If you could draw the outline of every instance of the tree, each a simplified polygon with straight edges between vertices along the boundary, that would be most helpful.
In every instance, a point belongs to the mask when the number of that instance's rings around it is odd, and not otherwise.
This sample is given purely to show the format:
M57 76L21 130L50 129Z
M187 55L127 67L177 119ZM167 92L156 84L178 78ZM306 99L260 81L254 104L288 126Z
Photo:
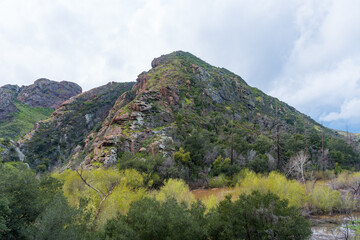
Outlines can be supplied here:
M100 202L96 210L94 221L95 223L96 221L102 208L102 206L106 200L111 194L115 187L120 183L120 179L116 177L111 179L106 183L104 184L105 188L102 190L103 189L98 188L91 184L89 182L83 174L83 169L81 165L80 171L78 170L75 171L84 183L87 186L93 190L98 194L100 201ZM105 193L103 190L105 189Z
M28 167L21 163L15 163L11 164L8 163L4 164L0 164L0 239L53 239L58 234L63 236L68 235L70 229L73 225L72 218L66 217L72 211L68 205L66 200L63 195L61 182L47 175L44 175L37 179L34 173ZM66 237L62 238L59 237L55 239L66 239ZM67 225L67 231L65 228Z
M256 191L248 195L244 194L240 195L239 199L234 202L231 201L231 197L227 195L226 199L220 202L218 207L209 214L209 239L229 240L234 239L244 239L248 240L259 239L280 239L284 240L291 239L307 239L311 234L310 223L302 216L297 208L288 206L288 202L280 199L277 195L271 193L263 194Z
M292 175L296 177L302 181L304 183L306 183L305 174L305 169L308 163L309 157L308 159L308 155L303 151L301 151L291 158L287 165L287 175Z
M199 240L206 239L205 224L205 220L204 216L205 208L200 202L193 204L189 210L185 204L180 204L174 199L169 199L164 202L160 202L153 199L145 198L132 204L127 215L120 215L115 219L108 221L105 228L103 239L137 239L160 240L165 240L169 239L176 240Z
M179 164L190 164L191 162L190 152L186 152L186 154L183 148L180 148L179 151L174 153L173 156L175 162Z

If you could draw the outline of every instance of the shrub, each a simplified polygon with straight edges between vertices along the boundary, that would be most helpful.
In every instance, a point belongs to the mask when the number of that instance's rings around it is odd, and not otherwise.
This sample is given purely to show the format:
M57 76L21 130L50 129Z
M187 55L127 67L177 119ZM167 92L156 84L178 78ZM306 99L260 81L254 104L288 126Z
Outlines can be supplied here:
M175 199L168 199L162 202L157 201L153 199L145 198L144 199L134 202L131 206L127 216L120 215L115 219L108 221L105 226L105 230L103 235L103 239L134 239L165 240L170 239L179 240L206 239L204 212L205 208L201 203L193 204L190 210L183 204L178 204Z
M334 188L337 189L350 188L348 187L355 188L360 184L360 172L350 173L352 172L343 172L339 174L338 175L338 176L334 182Z
M228 183L228 179L227 181L225 174L221 174L218 176L214 177L209 180L209 186L213 188L225 187Z
M166 181L163 187L161 187L157 195L156 194L156 199L160 201L165 201L169 199L175 199L178 203L184 202L188 204L189 205L194 201L194 197L192 193L191 193L187 184L181 179L168 179L170 180Z
M64 194L71 206L79 206L82 198L89 199L88 208L94 213L99 210L98 220L97 222L100 226L108 219L116 216L117 211L118 212L124 213L128 211L131 203L144 197L147 191L143 188L144 184L142 175L134 169L128 169L119 171L115 169L110 168L106 169L82 170L82 176L91 186L105 194L109 194L100 207L101 200L99 196L98 192L86 185L80 177L75 171L67 170L61 173L54 173L53 176L64 181L64 187L63 185Z
M340 204L340 192L333 190L324 184L316 184L312 192L309 196L309 200L310 208L317 212L322 213L331 212L338 208Z
M310 223L301 216L299 210L294 207L289 207L287 200L282 200L277 196L269 192L265 194L255 191L248 195L244 194L240 195L239 199L232 203L230 196L229 196L219 204L218 208L214 209L209 215L209 235L210 239L248 239L307 239L311 234Z
M247 170L245 170L240 173L240 182L236 185L236 189L238 193L250 193L254 191L258 191L264 193L270 192L278 195L282 199L287 199L290 206L295 206L299 207L303 206L306 194L305 193L305 187L298 182L294 180L287 180L284 175L276 172L271 172L268 176L264 176Z

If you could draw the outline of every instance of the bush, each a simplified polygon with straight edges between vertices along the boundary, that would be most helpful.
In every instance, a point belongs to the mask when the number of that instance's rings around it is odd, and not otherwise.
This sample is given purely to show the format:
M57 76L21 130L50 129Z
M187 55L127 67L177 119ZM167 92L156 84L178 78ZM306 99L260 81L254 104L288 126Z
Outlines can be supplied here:
M271 172L268 176L264 176L247 170L243 170L238 178L240 182L236 185L236 189L238 193L250 193L254 191L258 191L262 193L270 192L279 195L280 199L284 199L288 200L290 206L295 206L299 207L303 206L306 195L305 191L305 187L298 182L294 180L289 180L282 174L275 172Z
M228 182L228 180L226 178L225 174L221 174L218 176L214 177L209 180L209 186L212 188L216 188L223 187L227 186Z
M310 207L313 211L321 213L331 212L338 208L340 205L340 192L333 190L327 186L323 184L316 184L312 192L309 196L309 201Z
M160 240L165 240L169 239L178 240L206 239L204 212L206 207L199 203L192 205L191 209L189 209L183 204L178 204L175 199L169 199L163 202L160 202L153 199L145 198L132 204L128 213L127 216L121 215L114 219L107 222L104 233L103 239L137 239Z
M117 211L118 212L124 213L128 211L131 203L144 197L146 192L142 175L134 169L118 170L110 168L106 169L83 170L82 173L84 179L93 187L105 194L109 194L106 199L100 207L101 200L99 196L98 192L86 185L75 171L68 170L61 173L54 173L53 176L64 181L64 193L71 206L79 206L82 198L89 199L88 208L94 213L99 210L97 222L100 226L107 221L106 220L116 216Z
M188 204L189 205L194 201L194 197L192 193L191 193L187 184L181 179L169 179L169 180L165 182L164 186L160 189L156 197L157 200L161 201L165 201L169 199L175 199L176 201L180 203L184 202Z
M270 193L262 194L256 191L248 195L244 194L240 195L239 199L232 203L230 196L220 203L218 207L209 214L209 235L210 239L224 240L233 239L284 239L307 239L311 234L310 223L301 216L299 210L294 207L288 207L288 200L282 200L274 194Z
M336 179L334 183L334 188L337 189L352 188L356 188L360 183L360 172L350 173L352 172L341 172Z

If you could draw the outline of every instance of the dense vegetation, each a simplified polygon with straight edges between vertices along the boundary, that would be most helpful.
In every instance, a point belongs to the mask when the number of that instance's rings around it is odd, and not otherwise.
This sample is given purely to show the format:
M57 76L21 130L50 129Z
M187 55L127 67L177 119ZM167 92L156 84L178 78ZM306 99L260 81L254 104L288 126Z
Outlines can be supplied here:
M70 171L48 175L43 175L39 178L22 163L0 163L0 235L2 239L240 239L259 239L270 238L293 239L304 239L311 234L309 222L302 217L298 208L290 205L286 199L281 200L278 196L272 193L262 193L255 191L250 194L243 194L232 200L230 195L214 206L210 208L200 201L195 201L186 184L181 180L169 179L157 190L144 183L142 175L135 170L100 169L96 170Z

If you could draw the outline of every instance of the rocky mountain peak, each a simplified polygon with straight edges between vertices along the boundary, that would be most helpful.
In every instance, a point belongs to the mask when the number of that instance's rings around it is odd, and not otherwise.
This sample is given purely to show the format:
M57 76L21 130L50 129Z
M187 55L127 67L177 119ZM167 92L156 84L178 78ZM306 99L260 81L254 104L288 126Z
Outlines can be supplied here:
M21 91L17 97L18 100L27 105L31 107L36 107L51 108L55 109L60 106L63 102L73 96L77 95L82 92L82 88L78 84L66 81L58 82L43 78L37 80L31 85L26 87Z

